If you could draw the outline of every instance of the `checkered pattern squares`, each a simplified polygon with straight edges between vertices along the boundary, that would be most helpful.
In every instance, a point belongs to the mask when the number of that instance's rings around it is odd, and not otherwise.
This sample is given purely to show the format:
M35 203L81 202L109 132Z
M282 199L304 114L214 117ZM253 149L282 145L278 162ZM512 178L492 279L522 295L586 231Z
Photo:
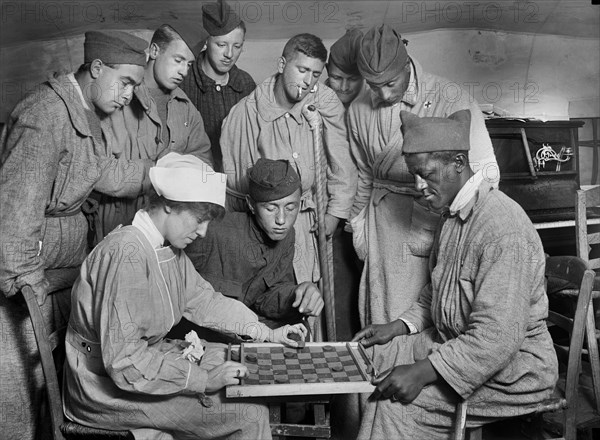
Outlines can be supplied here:
M241 360L249 368L249 376L244 381L244 385L249 385L287 383L314 383L363 381L364 380L353 358L345 346L308 346L302 349L298 349L279 347L254 347L246 344L244 355L256 354L257 363L249 362L245 359Z

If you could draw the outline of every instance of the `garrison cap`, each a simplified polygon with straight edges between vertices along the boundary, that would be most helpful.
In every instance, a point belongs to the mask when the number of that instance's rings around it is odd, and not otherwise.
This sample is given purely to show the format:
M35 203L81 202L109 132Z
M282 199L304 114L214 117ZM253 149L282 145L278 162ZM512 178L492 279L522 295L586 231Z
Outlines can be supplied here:
M226 35L240 25L241 19L233 9L223 0L218 0L217 2L205 4L202 8L203 14L203 26L210 36L219 36Z
M468 151L470 148L470 129L471 113L469 109L460 110L452 114L447 118L433 117L419 117L412 113L405 111L400 111L400 116L402 124L403 141L402 152L406 154L439 152L444 151Z
M331 46L328 64L332 64L345 73L349 75L360 75L357 63L357 57L360 44L363 34L358 28L349 30Z
M101 59L104 63L113 64L127 64L145 66L147 58L145 50L148 48L148 42L138 37L123 31L112 31L89 31L85 33L84 52L84 62L89 63L96 59Z
M255 202L265 202L279 200L292 194L301 187L300 177L292 165L286 160L275 160L259 158L255 165L248 170L249 186L249 194Z
M364 36L360 42L357 59L357 63L360 73L367 82L378 84L384 84L390 81L401 73L409 58L405 45L405 40L401 38L400 34L388 25L384 24L370 29Z
M194 55L200 52L203 48L209 35L197 22L185 20L171 26L175 31L187 45Z

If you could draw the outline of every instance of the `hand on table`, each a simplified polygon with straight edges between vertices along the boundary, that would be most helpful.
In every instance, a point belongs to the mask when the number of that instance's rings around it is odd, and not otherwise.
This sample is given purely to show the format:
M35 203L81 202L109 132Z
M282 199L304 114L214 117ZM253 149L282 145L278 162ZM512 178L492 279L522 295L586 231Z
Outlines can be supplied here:
M408 328L404 322L400 320L398 320L385 324L372 324L362 329L353 337L352 342L360 341L363 346L368 347L377 344L382 345L388 342L397 336L404 335L409 333Z
M294 292L295 294L295 299L291 307L297 308L299 313L311 316L319 316L323 308L324 303L319 290L316 285L310 282L303 282L297 286Z
M249 376L247 367L240 363L231 361L226 361L226 362L208 371L208 377L205 391L208 393L214 392L219 390L227 385L236 385L240 383L238 379Z

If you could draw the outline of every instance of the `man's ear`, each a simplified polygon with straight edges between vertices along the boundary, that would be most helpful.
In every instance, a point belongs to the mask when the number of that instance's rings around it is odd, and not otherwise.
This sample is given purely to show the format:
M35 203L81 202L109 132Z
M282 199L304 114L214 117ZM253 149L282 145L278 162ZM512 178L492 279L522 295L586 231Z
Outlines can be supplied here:
M246 202L250 211L253 215L255 214L255 210L254 203L253 199L247 193L246 198Z
M97 79L100 75L104 66L102 61L99 59L94 59L91 63L89 68L90 74L93 79Z
M462 173L462 171L466 168L468 164L468 160L465 154L464 153L460 153L455 156L454 160L454 164L456 168L457 173Z
M160 49L156 43L152 43L149 48L149 59L155 60L158 56L160 52Z
M280 56L278 60L278 73L282 74L286 65L287 62L284 56Z

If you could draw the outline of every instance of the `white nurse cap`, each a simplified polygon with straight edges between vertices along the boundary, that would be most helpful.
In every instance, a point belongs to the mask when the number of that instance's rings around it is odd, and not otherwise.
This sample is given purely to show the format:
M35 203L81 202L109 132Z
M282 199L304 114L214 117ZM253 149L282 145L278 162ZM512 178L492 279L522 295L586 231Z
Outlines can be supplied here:
M156 166L149 169L149 176L154 188L159 195L173 201L188 202L210 202L225 207L226 174L217 173L207 164L195 156L171 152L157 161Z

